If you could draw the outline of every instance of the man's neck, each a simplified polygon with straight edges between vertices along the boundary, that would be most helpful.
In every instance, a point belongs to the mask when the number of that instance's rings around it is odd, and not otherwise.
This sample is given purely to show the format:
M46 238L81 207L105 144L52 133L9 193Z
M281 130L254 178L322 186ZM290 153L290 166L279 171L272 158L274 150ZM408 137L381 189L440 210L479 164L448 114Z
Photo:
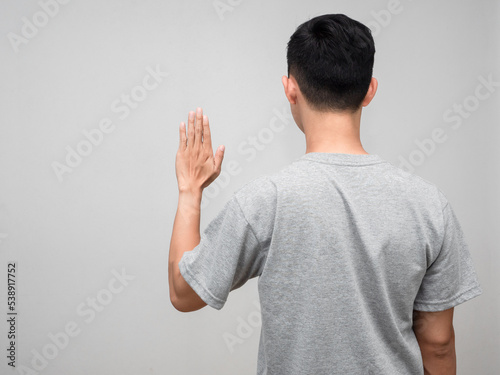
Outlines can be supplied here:
M341 153L352 154L368 154L362 146L360 139L360 127L361 109L353 114L347 112L343 113L334 113L330 112L324 113L312 111L308 111L302 115L302 122L306 139L306 153L313 152Z

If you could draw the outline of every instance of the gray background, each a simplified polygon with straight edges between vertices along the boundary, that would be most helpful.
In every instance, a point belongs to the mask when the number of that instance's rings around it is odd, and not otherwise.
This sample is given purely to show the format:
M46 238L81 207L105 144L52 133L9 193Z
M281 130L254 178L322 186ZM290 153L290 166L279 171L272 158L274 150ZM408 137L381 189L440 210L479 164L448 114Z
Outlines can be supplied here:
M0 296L1 312L0 348L7 347L6 284L8 260L17 262L18 316L17 364L29 367L38 353L52 357L38 374L255 374L259 334L257 278L232 293L221 312L208 307L186 315L175 310L169 302L167 263L170 237L178 200L174 166L179 122L187 120L187 112L201 105L211 121L214 147L226 145L223 176L204 192L201 226L202 231L238 187L262 174L277 171L305 153L305 139L293 122L276 116L289 110L280 79L286 72L286 43L298 24L323 13L343 13L372 27L376 44L374 75L379 81L378 93L362 114L362 141L366 150L400 166L403 160L413 160L413 172L439 186L453 205L468 241L484 295L455 308L455 323L459 374L498 374L499 362L499 221L499 88L480 88L481 99L473 99L481 77L500 81L499 5L498 1L255 1L221 0L227 9L219 15L213 1L67 1L45 18L37 1L3 0L0 4ZM95 129L108 117L114 127L60 182L51 164L65 162L68 146L75 149L86 139L81 131ZM150 92L140 88L148 67L170 73ZM16 50L10 40L13 32L21 37L25 20L42 25ZM133 92L138 102L123 120L111 105ZM416 143L430 138L435 128L442 128L447 139L424 154ZM135 276L118 294L108 291L108 284L114 280L113 270ZM49 334L59 335L73 321L80 333L54 347ZM454 103L464 105L470 110L450 121ZM2 354L0 373L13 373ZM249 144L250 136L261 139L259 149ZM271 122L284 126L280 131L269 130ZM97 308L90 308L87 298L97 298Z

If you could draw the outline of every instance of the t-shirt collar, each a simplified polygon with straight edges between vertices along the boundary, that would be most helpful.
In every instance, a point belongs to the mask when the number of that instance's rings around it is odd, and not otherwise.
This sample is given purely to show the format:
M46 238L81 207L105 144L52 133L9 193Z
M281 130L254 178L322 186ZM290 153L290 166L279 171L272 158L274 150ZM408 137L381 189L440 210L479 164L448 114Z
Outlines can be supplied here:
M355 154L339 153L317 152L310 152L301 156L298 160L306 160L320 162L329 164L348 165L366 165L380 163L385 161L377 154Z

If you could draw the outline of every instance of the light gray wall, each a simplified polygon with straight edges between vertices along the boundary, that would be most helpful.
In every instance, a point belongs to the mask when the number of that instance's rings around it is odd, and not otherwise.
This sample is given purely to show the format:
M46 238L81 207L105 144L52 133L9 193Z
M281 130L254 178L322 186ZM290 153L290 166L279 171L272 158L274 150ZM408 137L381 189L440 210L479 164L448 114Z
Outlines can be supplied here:
M374 75L379 81L378 94L362 116L362 140L366 150L401 166L401 159L412 160L413 172L438 185L450 200L463 226L485 294L456 308L455 320L459 374L497 374L500 366L499 238L499 86L480 90L481 99L473 98L483 76L500 82L499 10L498 1L243 1L239 0L203 1L63 1L44 10L38 1L3 0L0 5L0 275L1 347L7 346L7 262L17 261L17 365L42 368L40 374L255 374L260 324L256 278L232 293L221 312L208 307L182 315L170 305L167 278L168 249L177 202L177 189L174 166L179 123L186 120L188 111L202 105L211 122L214 146L226 145L223 175L205 192L201 225L202 231L236 189L261 174L277 171L305 152L304 136L286 115L289 108L282 91L281 76L286 74L286 43L298 24L323 13L343 13L372 27L376 43ZM249 151L249 137L268 135L271 121L284 125L261 150ZM66 164L67 147L87 153L58 178L53 163ZM430 137L440 127L446 140L424 154L416 143ZM133 93L135 107L126 113L120 98ZM147 90L141 87L149 69L162 71L156 82L146 77ZM97 144L88 150L83 131L93 131ZM454 103L470 109L451 120ZM0 373L14 373L1 355ZM114 272L130 275L121 285ZM216 5L226 4L225 12L217 14ZM53 345L50 333L59 338L59 348ZM90 307L88 298L97 298L97 307ZM99 125L109 132L97 137ZM65 329L74 335L64 341ZM227 338L239 339L228 346ZM25 25L34 21L36 30Z

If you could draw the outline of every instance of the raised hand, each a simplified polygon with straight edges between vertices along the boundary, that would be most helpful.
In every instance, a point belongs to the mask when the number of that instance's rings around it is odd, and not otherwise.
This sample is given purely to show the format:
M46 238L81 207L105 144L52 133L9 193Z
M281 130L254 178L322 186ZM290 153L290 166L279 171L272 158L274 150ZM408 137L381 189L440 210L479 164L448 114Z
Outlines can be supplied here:
M214 157L213 153L209 123L207 115L203 116L202 108L198 107L196 113L196 124L195 122L195 111L189 111L187 130L185 123L181 122L179 129L180 133L180 142L176 157L176 173L178 184L179 192L185 192L201 194L202 190L211 184L219 175L221 171L221 166L224 155L224 146L219 146Z

